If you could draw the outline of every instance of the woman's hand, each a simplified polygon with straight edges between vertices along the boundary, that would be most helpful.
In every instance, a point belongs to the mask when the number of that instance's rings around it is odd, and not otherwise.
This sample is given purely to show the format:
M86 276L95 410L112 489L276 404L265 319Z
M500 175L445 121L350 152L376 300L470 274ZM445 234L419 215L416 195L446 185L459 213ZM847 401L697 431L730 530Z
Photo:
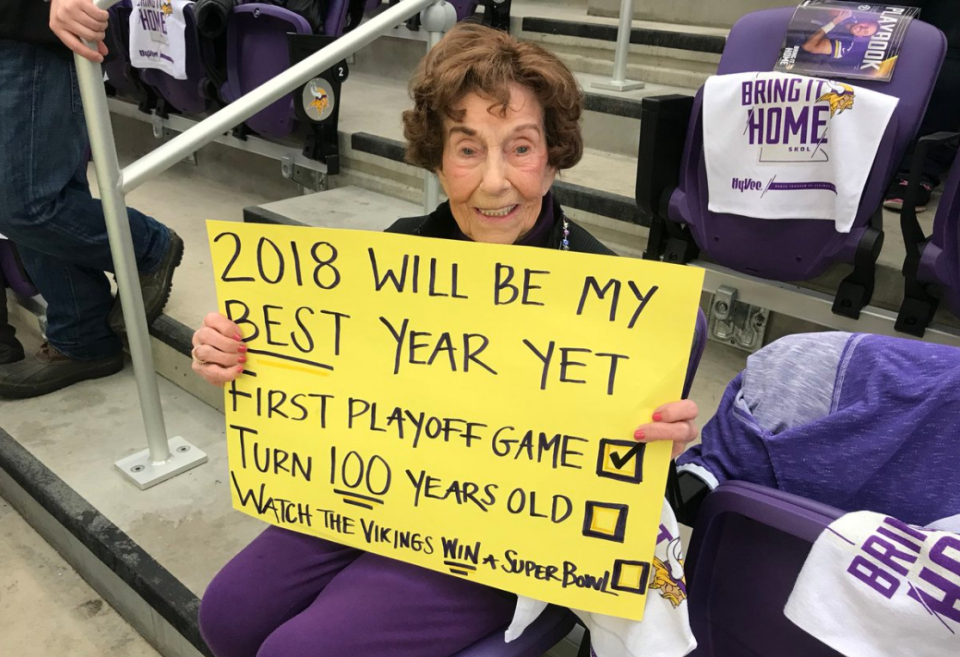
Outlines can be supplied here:
M109 19L108 12L95 6L92 0L51 0L51 4L49 26L54 33L70 50L95 63L100 63L108 52L104 42ZM86 46L82 40L95 42L97 50L93 50Z
M222 385L238 378L243 371L243 365L246 361L247 346L242 342L241 331L236 324L218 312L212 312L205 317L203 326L193 334L192 369L211 384Z
M683 452L687 444L693 441L698 435L698 429L694 422L698 414L698 406L691 400L683 400L662 405L655 410L652 417L653 422L639 426L634 435L636 441L645 442L660 440L668 440L673 442L671 457L675 459Z

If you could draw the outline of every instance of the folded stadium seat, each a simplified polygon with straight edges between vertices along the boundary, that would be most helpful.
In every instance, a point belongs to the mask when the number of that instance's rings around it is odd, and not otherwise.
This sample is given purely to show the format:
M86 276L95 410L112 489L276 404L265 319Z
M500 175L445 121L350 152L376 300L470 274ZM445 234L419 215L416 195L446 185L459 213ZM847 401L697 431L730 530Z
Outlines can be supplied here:
M283 8L262 4L251 3L234 7L228 19L227 34L227 79L220 92L226 102L232 102L286 70L290 67L287 39L287 33L311 34L310 26L304 18ZM273 137L283 137L293 132L296 126L293 95L288 95L270 105L246 121L246 125L257 134Z
M946 51L946 39L938 29L915 19L910 23L891 82L859 80L850 83L899 98L899 103L888 125L869 175L852 230L847 235L835 231L833 222L802 219L767 220L709 212L702 130L702 88L694 98L675 95L643 99L636 196L639 208L651 217L650 239L645 257L683 263L695 258L700 251L717 264L761 278L783 281L800 281L818 277L836 262L854 264L854 271L841 283L833 308L835 313L856 318L873 293L875 263L883 242L881 204L884 192L909 142L918 130ZM718 69L718 75L770 70L777 59L794 7L758 11L744 16L732 27Z
M509 31L509 20L511 0L482 0L484 8L482 24L505 31ZM455 8L458 22L471 18L476 14L477 7L481 4L481 0L448 0L449 4ZM419 14L407 19L406 26L412 30L418 30L420 25L420 18ZM368 0L367 10L369 11L379 6L380 2L376 0ZM395 4L400 0L390 0L391 5Z
M37 295L37 291L23 267L15 246L10 240L0 239L0 268L7 285L17 293L23 296L30 297ZM0 294L4 293L4 289L0 289Z
M337 36L312 34L310 26L305 18L284 8L266 4L251 3L234 6L227 23L226 83L220 88L224 102L232 102L334 41ZM339 115L340 84L349 76L346 61L340 61L290 94L271 104L247 120L244 125L251 131L269 138L284 138L298 128L298 121L310 126L311 132L304 147L304 155L327 164L328 174L334 175L339 172L338 139L337 127ZM333 0L329 5L324 30L339 31L347 28L348 0Z
M685 566L691 627L699 646L689 657L728 657L734 655L749 655L753 657L840 657L838 653L796 626L782 613L812 545L823 530L843 513L838 509L783 492L744 482L726 482L706 496L694 528Z
M155 89L162 99L155 112L165 119L170 108L178 112L188 114L201 114L210 109L217 98L217 86L212 75L208 72L212 67L213 56L211 51L214 41L201 37L198 30L194 3L184 6L185 37L185 67L186 79L179 80L158 69L145 69L140 72L141 79Z
M540 657L567 635L579 621L576 615L566 608L550 605L544 611L524 632L519 638L508 644L504 642L504 632L506 627L496 631L455 655L454 657ZM681 397L688 398L706 343L708 329L706 319L702 311L698 311L693 342ZM676 487L677 477L675 463L671 462L666 495L672 507L677 510L681 498ZM591 656L589 632L584 632L578 657L587 657Z
M928 239L918 223L915 207L916 191L920 183L922 163L930 146L938 143L958 141L959 133L937 133L920 139L915 155L907 193L901 213L901 227L907 252L903 268L905 279L905 293L895 326L896 330L922 337L936 310L941 297L945 299L951 311L960 318L960 192L960 157L956 157L945 183L934 220L933 233Z
M129 22L132 9L131 0L122 0L109 9L109 23L105 42L109 52L103 63L103 69L106 76L105 84L110 95L119 95L136 101L141 112L150 113L157 104L157 96L154 90L142 82L138 71L132 67L129 56Z

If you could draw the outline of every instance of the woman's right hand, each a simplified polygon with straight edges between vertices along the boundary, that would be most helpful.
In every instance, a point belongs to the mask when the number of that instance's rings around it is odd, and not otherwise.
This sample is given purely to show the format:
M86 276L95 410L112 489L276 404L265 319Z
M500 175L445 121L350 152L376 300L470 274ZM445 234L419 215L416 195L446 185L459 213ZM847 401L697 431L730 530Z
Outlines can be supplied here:
M193 348L192 355L193 359L192 366L193 370L208 382L215 385L221 386L238 378L243 371L246 360L247 347L242 341L242 335L238 325L218 312L211 312L205 318L202 327L195 332L192 339Z

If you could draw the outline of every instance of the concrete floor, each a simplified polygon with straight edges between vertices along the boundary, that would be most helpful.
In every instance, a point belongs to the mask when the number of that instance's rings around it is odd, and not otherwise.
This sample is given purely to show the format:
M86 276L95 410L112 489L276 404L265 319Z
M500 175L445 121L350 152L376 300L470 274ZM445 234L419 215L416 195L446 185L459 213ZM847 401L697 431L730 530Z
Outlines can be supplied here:
M105 655L121 655L125 657L155 657L159 654L103 600L4 500L0 497L0 634L3 654L21 657L52 657L56 655L68 655L72 657L101 657Z

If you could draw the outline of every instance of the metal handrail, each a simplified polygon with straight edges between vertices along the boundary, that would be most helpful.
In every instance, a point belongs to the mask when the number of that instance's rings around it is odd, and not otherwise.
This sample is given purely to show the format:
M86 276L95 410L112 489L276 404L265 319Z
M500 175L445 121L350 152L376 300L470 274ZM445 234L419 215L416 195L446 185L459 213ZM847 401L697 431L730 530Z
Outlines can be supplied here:
M322 72L418 13L423 12L421 23L431 35L431 46L439 36L455 23L455 10L443 0L403 0L397 4L214 114L125 168L120 169L104 85L102 66L74 54L78 80L118 286L149 449L117 462L117 467L143 490L206 461L206 455L177 436L175 450L170 448L159 395L135 256L124 196L131 191ZM120 0L95 0L96 7L108 9ZM84 42L95 51L96 44Z

